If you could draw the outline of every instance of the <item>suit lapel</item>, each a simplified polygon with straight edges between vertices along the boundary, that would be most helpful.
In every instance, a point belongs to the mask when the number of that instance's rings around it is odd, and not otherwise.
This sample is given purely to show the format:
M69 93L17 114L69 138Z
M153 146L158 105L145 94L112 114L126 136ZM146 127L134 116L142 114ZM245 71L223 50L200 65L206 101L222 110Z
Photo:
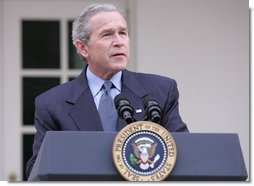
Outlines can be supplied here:
M72 91L69 98L67 98L67 102L72 104L73 106L69 113L70 116L80 131L102 131L103 129L96 106L93 99L91 92L87 83L86 73L86 69L84 69L80 76L76 78L73 82L73 87L71 91Z
M75 104L69 114L70 114L70 116L73 120L77 126L81 131L101 131L103 130L99 116L94 101L92 97L89 89L87 89L81 96L77 102Z

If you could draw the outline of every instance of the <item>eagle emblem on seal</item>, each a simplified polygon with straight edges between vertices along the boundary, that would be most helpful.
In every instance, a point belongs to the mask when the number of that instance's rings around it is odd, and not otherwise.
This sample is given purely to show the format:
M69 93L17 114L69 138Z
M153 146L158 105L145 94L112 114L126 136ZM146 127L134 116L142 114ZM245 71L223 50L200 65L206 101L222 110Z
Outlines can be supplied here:
M131 144L133 148L133 153L130 154L130 160L131 164L136 165L138 165L142 170L146 170L149 168L154 168L154 164L160 159L160 155L158 153L155 157L156 148L158 144L156 143L151 139L147 137L142 137L138 139L133 143L131 143Z

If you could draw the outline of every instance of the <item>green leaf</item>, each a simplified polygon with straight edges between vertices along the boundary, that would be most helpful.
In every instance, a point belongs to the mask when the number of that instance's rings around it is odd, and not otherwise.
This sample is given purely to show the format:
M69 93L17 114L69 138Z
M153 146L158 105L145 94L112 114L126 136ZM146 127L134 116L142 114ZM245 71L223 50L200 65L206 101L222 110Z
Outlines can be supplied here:
M137 165L137 160L133 154L131 152L130 157L131 164L136 165Z

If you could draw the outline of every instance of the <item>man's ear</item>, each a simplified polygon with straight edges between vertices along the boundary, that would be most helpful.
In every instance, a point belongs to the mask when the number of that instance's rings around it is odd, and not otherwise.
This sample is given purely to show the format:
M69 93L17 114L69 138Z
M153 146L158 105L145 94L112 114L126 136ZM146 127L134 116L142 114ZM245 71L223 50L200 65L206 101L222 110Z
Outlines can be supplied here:
M87 44L86 44L82 41L81 40L77 40L75 44L77 49L78 53L85 58L89 57L88 56L88 48Z

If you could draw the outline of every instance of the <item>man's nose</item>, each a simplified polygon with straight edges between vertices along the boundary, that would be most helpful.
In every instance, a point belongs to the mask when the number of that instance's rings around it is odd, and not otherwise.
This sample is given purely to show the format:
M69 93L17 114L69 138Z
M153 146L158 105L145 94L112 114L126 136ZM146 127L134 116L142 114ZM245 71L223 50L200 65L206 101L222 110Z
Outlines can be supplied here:
M120 46L124 45L124 40L118 32L116 35L115 33L113 39L112 44L115 46Z

